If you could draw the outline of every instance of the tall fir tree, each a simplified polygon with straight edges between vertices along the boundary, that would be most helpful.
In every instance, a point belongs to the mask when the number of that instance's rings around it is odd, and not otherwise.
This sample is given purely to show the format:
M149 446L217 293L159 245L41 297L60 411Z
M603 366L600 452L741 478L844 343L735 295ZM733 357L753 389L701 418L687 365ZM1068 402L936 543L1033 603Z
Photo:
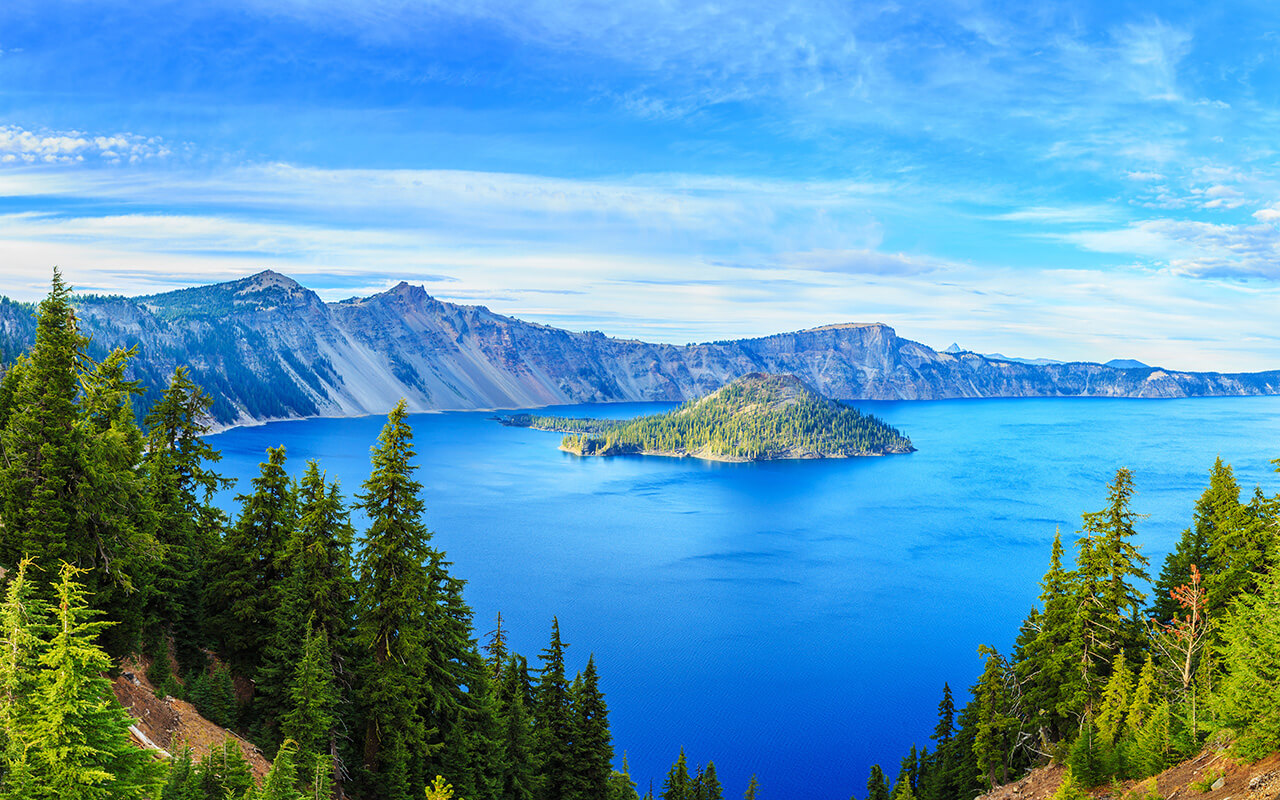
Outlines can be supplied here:
M144 600L147 634L153 650L161 651L166 640L171 638L180 663L191 668L203 659L199 650L206 640L202 629L205 615L201 587L207 582L207 566L220 540L221 514L212 504L214 493L233 484L212 469L222 456L203 437L209 430L207 421L213 400L192 381L185 367L176 368L163 395L146 415L146 452L139 471L157 521L156 538L163 552Z
M536 794L537 775L533 759L533 723L529 708L530 684L527 667L523 658L513 654L509 656L506 666L501 670L502 682L498 691L500 721L503 727L503 758L501 768L499 796L501 800L533 800Z
M435 553L428 545L431 535L423 522L424 504L420 496L421 486L414 478L412 432L408 424L406 403L402 400L391 412L372 452L372 472L358 497L358 505L370 522L355 560L358 580L356 641L367 657L359 687L360 705L364 718L363 752L364 792L388 800L403 800L423 794L427 785L421 766L429 745L429 731L421 712L426 701L427 618L431 587L430 561Z
M613 752L604 697L598 686L598 677L593 654L575 685L571 705L574 717L574 730L572 738L572 760L574 784L573 796L582 800L604 797L611 771ZM713 778L715 768L709 764Z
M111 667L111 659L97 643L101 629L110 623L95 620L87 588L76 580L85 571L64 562L54 589L55 604L52 608L32 605L24 568L20 567L0 618L6 624L6 640L34 649L14 654L15 660L0 665L0 682L12 684L8 671L12 663L26 663L24 694L14 698L14 707L4 714L6 724L16 723L16 727L2 732L6 742L5 763L0 770L0 798L31 800L142 800L160 793L164 768L130 741L128 729L133 720L117 701L104 674ZM46 620L30 617L32 611L48 616Z
M20 371L21 380L13 389L12 405L0 441L4 457L0 461L0 561L0 565L10 569L28 554L36 558L42 568L53 571L62 561L87 567L93 558L88 540L76 534L76 511L81 445L77 429L80 364L85 341L78 330L68 288L55 268L50 294L39 304L35 343Z
M574 723L569 682L566 678L564 652L568 645L561 640L558 618L553 618L550 643L539 655L542 662L536 696L535 715L535 736L536 758L540 779L540 800L568 800L573 797L573 745Z
M672 765L664 781L660 797L664 800L692 800L692 780L689 773L686 757L683 748L681 748L677 761Z
M252 493L237 497L241 510L239 517L217 549L214 559L216 567L210 576L209 591L212 623L220 634L220 654L246 676L256 679L258 669L276 633L281 586L286 570L284 559L286 546L294 534L297 523L296 497L285 468L286 452L284 446L267 449L267 460L260 465L260 474L252 480Z
M874 764L871 766L867 785L867 800L889 800L890 796L889 788L884 774L879 764Z
M1121 467L1109 487L1107 506L1101 511L1084 514L1077 561L1078 589L1076 636L1080 645L1078 681L1073 707L1088 716L1092 713L1111 670L1110 665L1123 650L1136 651L1144 635L1139 615L1145 596L1136 586L1150 580L1145 570L1148 562L1134 544L1136 514L1129 508L1134 491L1131 471Z

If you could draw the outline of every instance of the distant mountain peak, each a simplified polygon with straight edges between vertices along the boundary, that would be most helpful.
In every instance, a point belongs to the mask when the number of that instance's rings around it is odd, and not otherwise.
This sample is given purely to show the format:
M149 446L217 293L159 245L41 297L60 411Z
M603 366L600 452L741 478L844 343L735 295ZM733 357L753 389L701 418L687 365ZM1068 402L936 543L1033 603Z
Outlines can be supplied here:
M954 342L943 351L944 352L950 354L955 354L959 353L966 352L966 350L958 345L959 344Z
M271 288L280 288L290 290L305 290L303 286L294 279L270 269L266 269L239 281L232 282L232 284L240 286L238 293L245 293L265 290Z

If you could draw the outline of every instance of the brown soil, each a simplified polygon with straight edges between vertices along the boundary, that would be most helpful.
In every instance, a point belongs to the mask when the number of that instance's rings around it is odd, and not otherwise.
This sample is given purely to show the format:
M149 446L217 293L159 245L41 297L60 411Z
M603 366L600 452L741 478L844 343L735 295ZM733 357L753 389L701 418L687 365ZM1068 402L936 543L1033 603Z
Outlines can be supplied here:
M1156 782L1156 792L1166 800L1272 800L1280 796L1280 753L1273 754L1253 764L1245 764L1228 756L1226 747L1210 745L1198 756L1170 768L1157 776L1141 781L1127 781L1117 788L1108 784L1089 791L1094 797L1139 800L1150 792L1152 780ZM977 800L1047 800L1059 787L1066 768L1052 765L1036 769L1016 782L998 787ZM1203 781L1215 773L1223 775L1223 784L1218 788L1203 792L1193 785Z
M136 727L156 746L173 755L189 747L197 759L230 739L239 746L256 778L261 779L270 768L270 763L256 746L234 733L203 718L190 703L171 697L157 698L153 687L146 677L147 660L135 657L121 662L122 674L113 681L113 690L117 698L136 720ZM138 745L146 747L146 743L133 736Z

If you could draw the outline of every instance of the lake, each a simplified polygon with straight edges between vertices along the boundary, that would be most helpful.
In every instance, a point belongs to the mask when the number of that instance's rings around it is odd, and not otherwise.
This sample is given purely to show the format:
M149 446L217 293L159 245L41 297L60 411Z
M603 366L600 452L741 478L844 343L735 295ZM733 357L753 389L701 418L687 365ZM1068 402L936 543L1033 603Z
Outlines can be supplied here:
M1103 508L1107 483L1121 465L1134 470L1141 548L1150 558L1153 577L1190 515L1216 455L1232 464L1247 494L1259 482L1270 495L1280 486L1268 460L1280 456L1280 397L1171 400L1041 399L856 403L909 434L919 452L879 458L738 464L652 457L579 458L557 451L560 434L504 427L482 412L414 415L412 421L433 544L447 552L484 635L500 610L515 647L535 665L557 615L573 671L594 652L607 698L619 765L624 749L643 795L652 777L656 790L682 746L692 764L714 760L728 798L738 798L755 772L765 799L864 797L868 766L878 761L892 780L909 745L927 746L944 680L963 698L981 670L980 642L1007 650L1036 595L1057 526L1070 549L1083 512ZM295 477L313 457L352 495L365 477L382 418L295 421L231 430L209 438L223 454L222 471L246 491L266 447L284 443ZM669 409L672 403L554 407L556 415L623 417Z

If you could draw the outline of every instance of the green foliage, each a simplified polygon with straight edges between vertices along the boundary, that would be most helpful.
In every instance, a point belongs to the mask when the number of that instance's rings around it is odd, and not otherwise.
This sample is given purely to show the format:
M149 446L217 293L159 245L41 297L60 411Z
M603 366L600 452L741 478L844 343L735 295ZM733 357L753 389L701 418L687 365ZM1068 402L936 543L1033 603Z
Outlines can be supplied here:
M1072 746L1067 760L1069 771L1083 786L1090 787L1101 785L1113 775L1113 754L1111 746L1099 737L1092 719L1086 718L1075 741Z
M1215 768L1209 770L1202 775L1201 779L1191 782L1190 786L1199 792L1204 793L1211 791L1212 785L1225 775L1223 770L1219 768Z
M871 766L867 786L867 800L889 800L890 794L886 779L881 767L877 763Z
M1064 772L1063 779L1059 787L1050 798L1050 800L1090 800L1090 795L1082 789L1076 778L1072 768L1068 767Z
M210 505L214 492L231 484L208 467L222 458L202 437L209 430L205 420L212 401L191 380L186 369L177 367L163 395L146 416L146 451L139 469L145 492L158 520L155 529L157 543L164 549L144 598L148 634L155 647L172 640L180 664L189 668L204 661L199 651L203 642L204 614L201 589L206 582L206 566L218 542L220 514Z
M660 797L664 800L693 800L693 783L689 775L687 761L682 747L677 760L671 767L664 781Z
M236 702L233 682L229 668L219 663L210 669L198 669L192 672L188 681L187 693L189 700L206 719L224 728L230 728L235 724Z
M759 788L757 778L754 773L750 778L744 794L744 800L758 800L758 794Z
M0 798L30 800L107 800L153 797L161 788L163 768L130 742L128 730L132 720L116 700L103 673L111 667L111 660L96 642L106 622L94 621L87 588L75 579L85 571L64 563L52 591L54 606L41 604L26 577L31 562L23 561L11 582L0 617L3 628L5 654L0 662L0 687L6 692L0 732L5 748L0 773Z
M359 576L357 644L368 656L361 686L361 703L366 715L363 762L368 791L387 800L404 800L422 789L411 787L411 759L428 747L429 739L420 701L430 686L424 678L433 665L437 675L444 670L440 664L428 665L427 636L423 599L432 596L433 580L428 563L435 555L427 543L431 535L420 519L425 508L419 496L421 485L412 479L414 449L403 400L392 411L372 453L373 470L357 499L370 522L355 563Z
M215 567L210 577L209 590L211 623L220 635L219 653L238 670L253 678L276 632L276 614L280 601L280 588L287 571L285 559L286 547L297 525L296 497L284 467L286 456L284 447L268 448L268 460L260 465L260 474L252 480L252 493L236 497L242 509L238 519L216 550L213 560Z
M606 455L640 452L681 453L750 460L784 457L797 452L838 456L910 452L910 441L880 419L816 394L793 376L753 375L743 377L709 396L687 402L675 411L628 420L599 420L523 415L507 418L506 423L574 434L563 439L562 448L583 455Z
M1112 672L1104 690L1101 705L1098 712L1096 723L1099 739L1112 745L1118 742L1125 729L1125 724L1131 703L1133 690L1133 676L1126 665L1123 652L1120 652L1112 665Z
M1258 594L1243 594L1237 597L1222 627L1222 656L1226 670L1212 701L1214 709L1223 723L1240 731L1235 745L1236 753L1252 761L1280 748L1280 611L1280 577L1273 573L1262 580Z

